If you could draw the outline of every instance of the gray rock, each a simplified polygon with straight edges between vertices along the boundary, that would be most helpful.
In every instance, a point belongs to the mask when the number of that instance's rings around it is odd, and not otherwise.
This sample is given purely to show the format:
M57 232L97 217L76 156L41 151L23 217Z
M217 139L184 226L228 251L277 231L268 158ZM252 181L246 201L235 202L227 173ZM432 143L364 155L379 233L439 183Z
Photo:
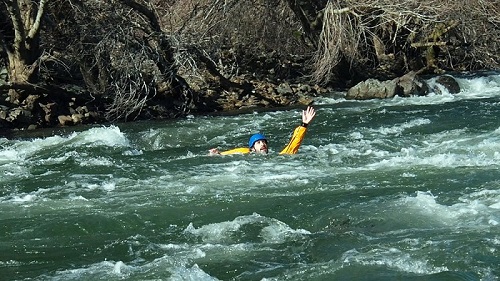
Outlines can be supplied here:
M348 90L346 97L346 99L366 100L367 99L378 99L391 98L397 95L398 96L407 97L416 95L420 96L428 94L429 88L427 84L417 76L415 72L411 72L403 76L392 80L381 81L374 79L369 79L358 84Z
M391 98L396 95L397 88L397 84L395 80L381 81L374 79L369 79L359 83L347 91L346 99L352 99L361 100L372 99L379 98L377 99Z

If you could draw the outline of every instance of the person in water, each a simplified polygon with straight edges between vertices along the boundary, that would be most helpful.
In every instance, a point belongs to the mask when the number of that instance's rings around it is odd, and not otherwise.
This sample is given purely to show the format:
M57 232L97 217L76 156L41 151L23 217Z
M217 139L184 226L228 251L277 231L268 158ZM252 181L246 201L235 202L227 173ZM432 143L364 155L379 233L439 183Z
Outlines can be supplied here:
M316 112L314 108L308 105L307 109L302 111L302 124L295 129L291 138L289 142L286 146L279 154L296 154L303 140L308 126L310 122L315 118ZM266 137L262 134L258 133L251 136L248 143L248 147L242 147L220 152L217 148L209 149L210 154L218 154L222 155L237 154L245 154L252 153L263 154L267 154L269 150L268 145L268 141Z

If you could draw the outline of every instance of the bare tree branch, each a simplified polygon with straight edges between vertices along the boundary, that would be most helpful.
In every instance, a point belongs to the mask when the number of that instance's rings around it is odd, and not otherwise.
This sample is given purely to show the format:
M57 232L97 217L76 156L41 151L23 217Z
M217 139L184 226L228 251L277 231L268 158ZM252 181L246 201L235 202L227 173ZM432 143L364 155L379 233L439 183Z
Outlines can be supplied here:
M7 2L7 9L9 12L13 26L15 35L14 43L12 49L7 49L8 54L12 56L12 52L24 52L25 48L24 44L26 37L25 29L24 29L21 15L19 7L17 0L12 0Z
M161 32L161 26L159 22L157 17L153 11L144 5L132 0L119 0L119 1L142 14L148 18L150 24L156 32Z
M320 83L328 81L342 70L338 67L340 62L347 62L350 66L350 70L367 73L369 68L374 73L384 73L384 69L392 68L395 73L399 69L405 71L427 68L428 71L440 72L442 68L454 69L454 61L465 61L481 64L485 67L494 67L500 64L491 53L498 49L500 34L498 27L498 7L494 0L452 1L438 1L434 0L416 1L408 0L396 2L387 0L343 1L329 0L323 12L323 24L314 61L313 79ZM460 50L459 46L469 46ZM411 65L401 63L411 61ZM486 63L485 58L492 59ZM420 56L425 59L419 61Z
M39 34L41 26L41 19L45 11L45 6L47 2L47 0L40 0L39 6L38 7L37 14L35 20L30 29L28 35L31 38L35 38Z

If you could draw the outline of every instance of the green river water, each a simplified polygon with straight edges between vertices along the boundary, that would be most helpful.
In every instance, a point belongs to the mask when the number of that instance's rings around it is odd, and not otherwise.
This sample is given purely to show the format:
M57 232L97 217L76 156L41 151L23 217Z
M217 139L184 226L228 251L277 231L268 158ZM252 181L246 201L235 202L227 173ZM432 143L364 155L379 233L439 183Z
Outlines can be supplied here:
M43 136L21 133L11 138L0 138L0 280L498 280L500 275L500 76L497 72L480 75L457 76L463 90L457 95L448 94L366 101L345 101L338 92L316 100L317 117L311 124L298 154L285 156L277 154L289 140L292 131L300 122L301 108L227 116L191 117L181 120L161 122L139 122L106 126L85 127ZM261 131L269 138L271 151L268 155L208 156L208 149L217 147L223 150L245 145L250 134Z

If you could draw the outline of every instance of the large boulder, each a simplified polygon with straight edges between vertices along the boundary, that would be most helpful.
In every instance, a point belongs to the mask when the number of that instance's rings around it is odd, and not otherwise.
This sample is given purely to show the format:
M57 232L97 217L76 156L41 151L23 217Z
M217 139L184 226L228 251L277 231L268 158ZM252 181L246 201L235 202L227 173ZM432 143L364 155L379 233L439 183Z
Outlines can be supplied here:
M399 91L396 95L404 97L417 96L426 96L429 92L429 88L426 82L424 81L416 75L416 72L412 71L398 78L394 79L399 87Z
M432 91L437 94L443 94L444 90L451 94L455 94L460 93L461 89L459 84L455 78L449 75L441 75L435 79L435 83L432 88Z
M397 92L397 83L393 80L384 81L380 81L376 79L368 79L361 82L356 85L348 90L346 97L346 99L364 100L368 99L372 99L379 98L377 99L391 98L395 96Z
M381 81L374 79L369 79L358 84L348 90L346 97L346 99L366 100L367 99L378 99L391 98L395 96L400 96L407 97L417 95L419 96L428 94L429 89L426 83L417 76L415 72L411 72L403 76L392 80Z

